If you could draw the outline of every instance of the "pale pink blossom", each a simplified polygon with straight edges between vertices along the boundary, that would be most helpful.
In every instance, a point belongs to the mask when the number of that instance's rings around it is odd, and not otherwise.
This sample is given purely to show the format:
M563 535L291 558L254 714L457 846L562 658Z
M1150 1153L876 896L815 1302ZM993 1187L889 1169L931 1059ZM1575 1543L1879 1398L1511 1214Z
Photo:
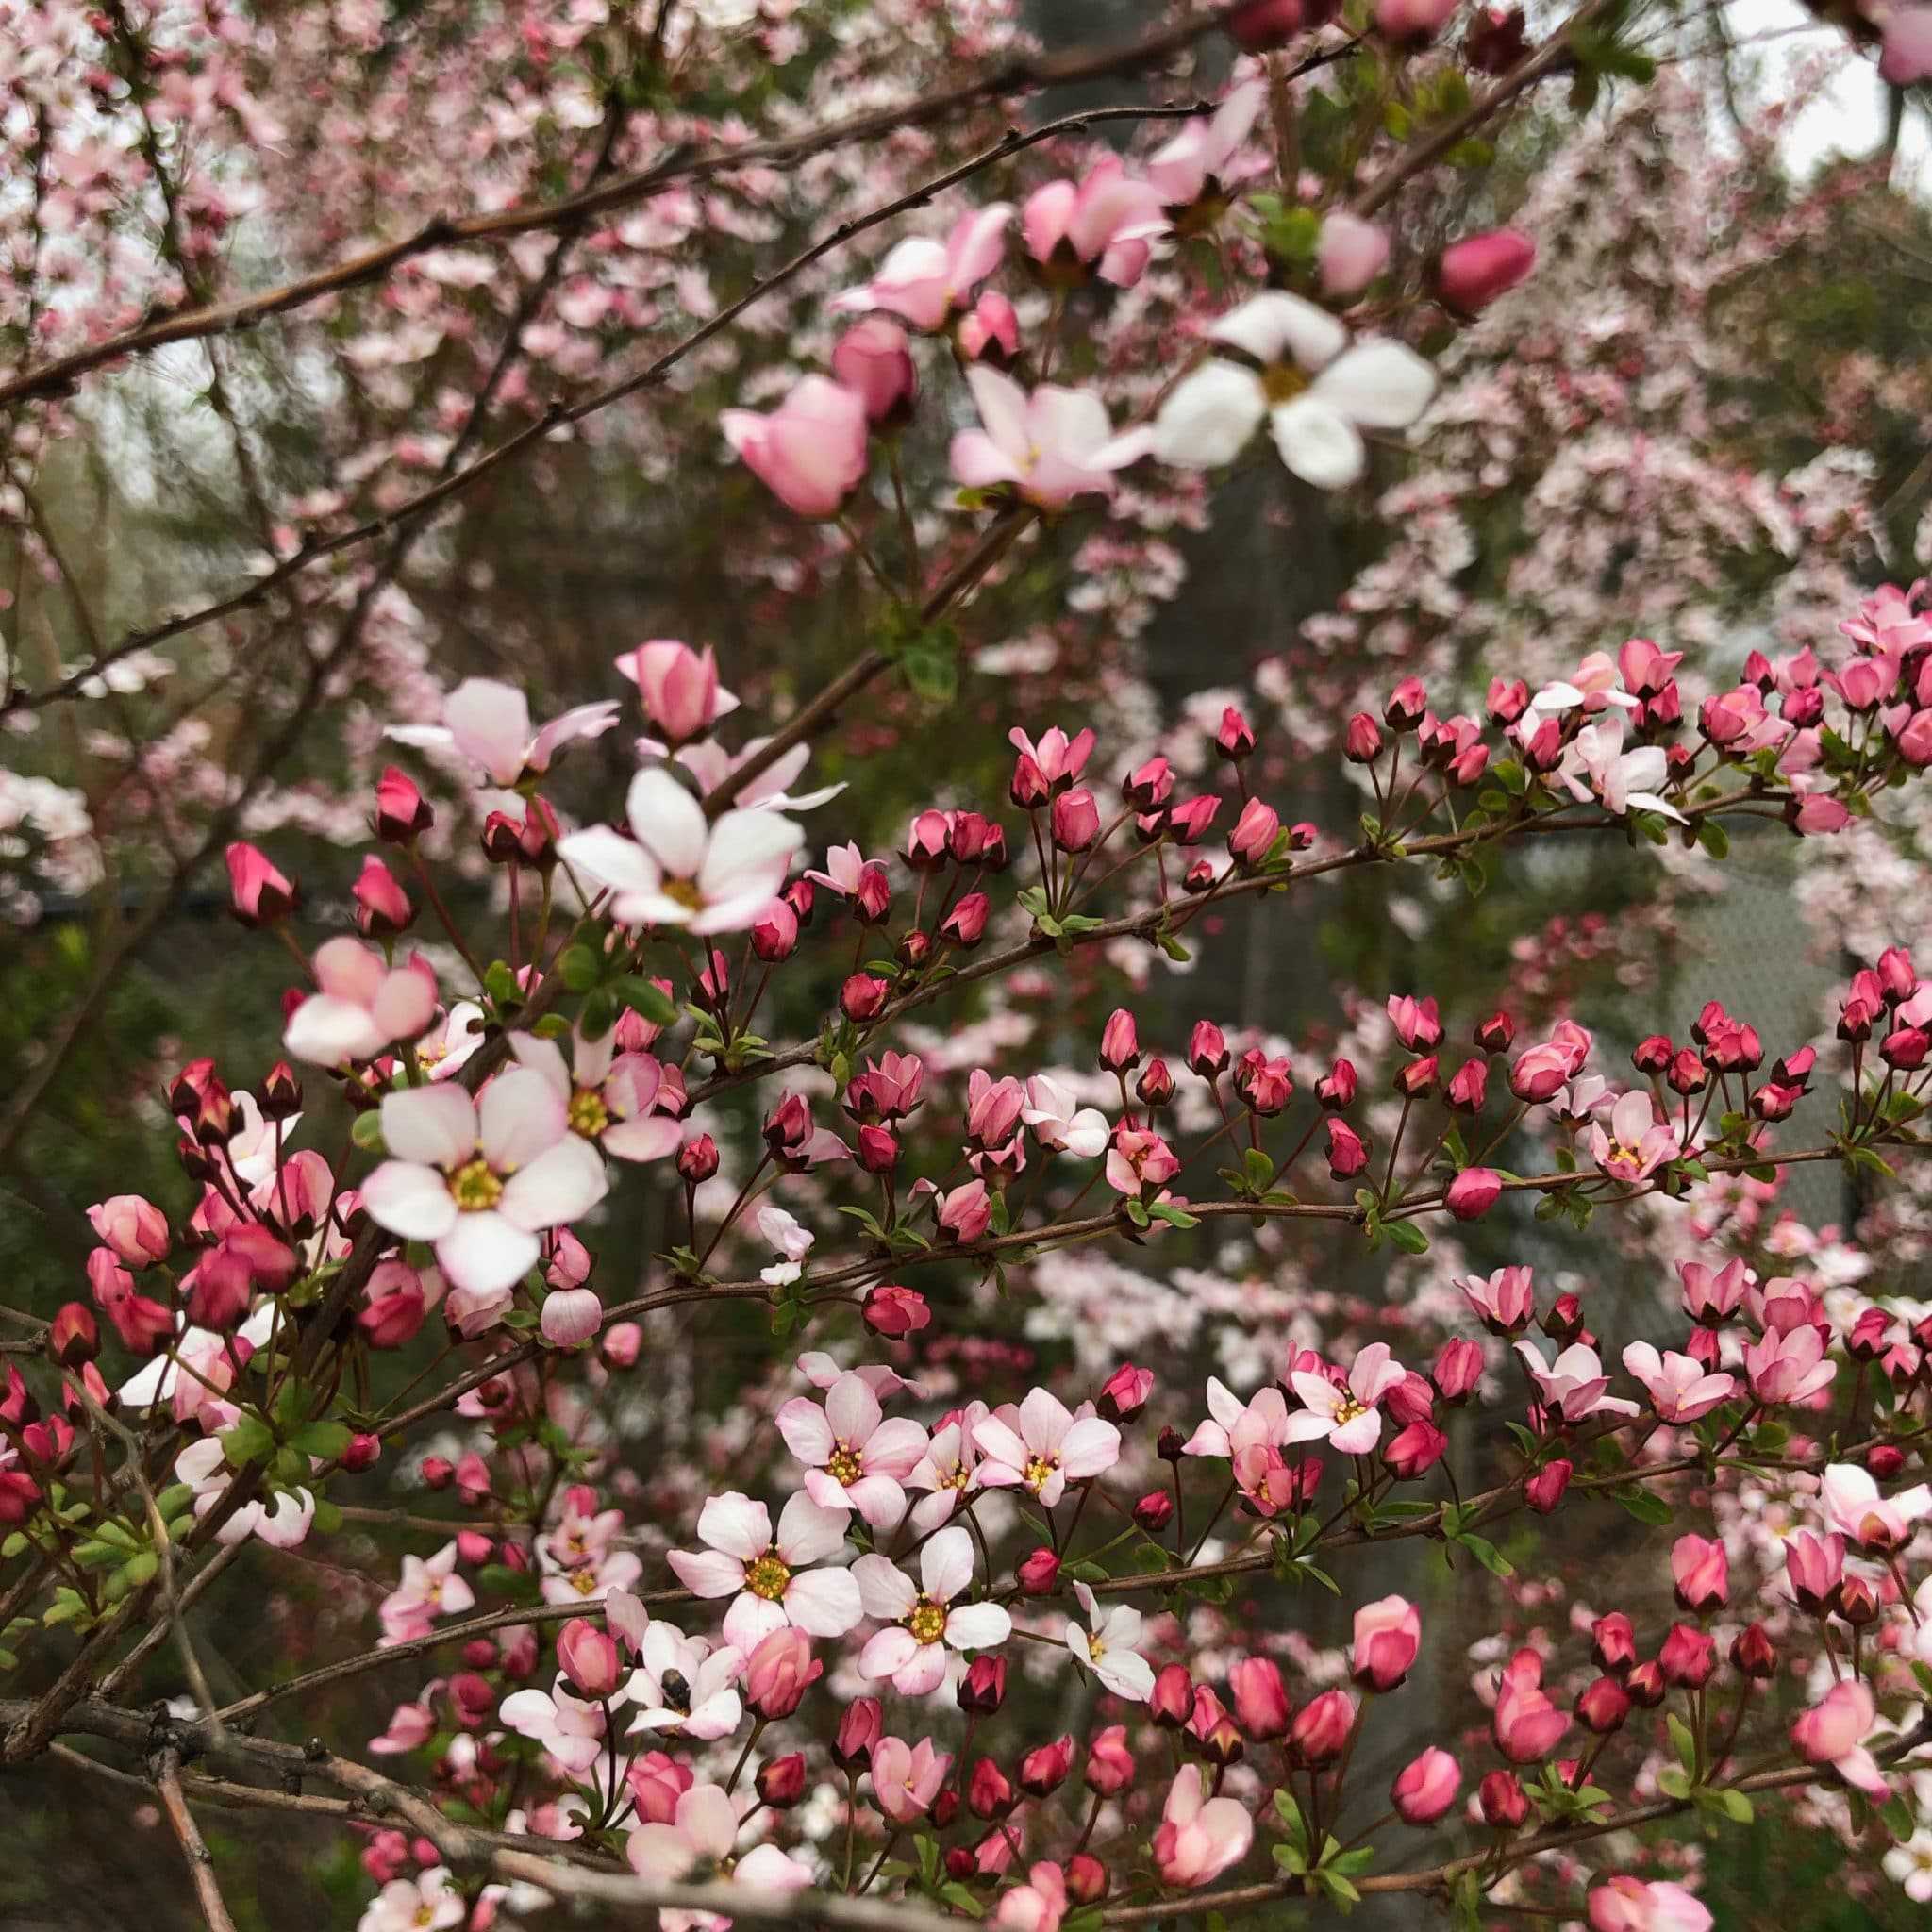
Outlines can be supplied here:
M814 519L833 516L865 475L868 459L868 423L863 400L857 392L816 373L803 377L774 411L764 413L735 408L722 412L719 425L731 447L780 501L798 515Z
M1600 1413L1631 1417L1640 1413L1639 1404L1606 1394L1610 1382L1595 1351L1580 1341L1559 1351L1553 1364L1546 1366L1536 1346L1526 1340L1514 1344L1538 1391L1543 1406L1571 1424Z
M1163 1884L1193 1888L1207 1885L1246 1856L1253 1840L1253 1823L1245 1807L1229 1796L1208 1797L1201 1766L1191 1762L1182 1766L1170 1789L1153 1844L1154 1858Z
M1875 1703L1868 1687L1855 1678L1835 1683L1816 1706L1801 1714L1791 1726L1791 1737L1801 1754L1813 1764L1830 1764L1847 1782L1881 1801L1889 1794L1888 1783L1865 1742L1876 1724Z
M954 310L968 307L974 288L998 267L1005 246L1005 232L1014 213L1010 204L993 203L961 215L943 243L934 239L914 237L901 241L890 251L873 279L834 298L829 307L834 312L851 312L873 308L888 310L915 327L929 331L941 328Z
M923 1696L936 1689L945 1678L947 1649L958 1652L997 1647L1011 1635L1011 1620L1006 1608L991 1603L954 1604L972 1584L974 1567L973 1541L967 1529L954 1524L931 1535L920 1551L921 1582L917 1587L893 1562L876 1553L861 1556L852 1567L866 1615L885 1625L865 1643L857 1664L861 1677L889 1678L903 1696Z
M1346 1386L1339 1387L1326 1376L1304 1369L1291 1372L1288 1381L1304 1406L1288 1416L1284 1441L1297 1442L1326 1439L1340 1455L1367 1455L1379 1441L1382 1425L1379 1405L1386 1395L1406 1379L1407 1372L1392 1357L1386 1343L1374 1342L1362 1349L1352 1363Z
M737 1684L746 1663L743 1653L730 1644L715 1647L705 1639L690 1637L661 1620L652 1620L642 1630L637 1644L638 1667L628 1678L624 1696L636 1712L629 1725L630 1734L666 1732L700 1742L731 1735L739 1726L743 1710Z
M454 751L478 769L492 785L513 789L528 777L546 773L558 752L568 742L597 737L616 724L621 708L617 700L603 700L574 708L540 728L533 729L526 697L518 687L491 679L471 678L460 683L445 701L441 726L391 725L387 734L391 740L421 748Z
M449 1869L440 1865L423 1870L415 1878L398 1877L389 1881L364 1909L358 1921L358 1932L445 1932L465 1923L470 1909Z
M1611 1109L1609 1131L1594 1122L1590 1129L1592 1158L1605 1173L1617 1180L1632 1183L1647 1179L1657 1167L1678 1156L1681 1144L1675 1128L1657 1119L1653 1099L1647 1091L1633 1090L1622 1095Z
M282 1044L294 1058L327 1067L373 1058L394 1041L413 1040L429 1026L438 1005L435 971L421 955L412 953L405 963L391 969L375 949L345 936L325 941L311 960L317 988L301 1002L288 1022Z
M514 1286L539 1259L541 1231L578 1218L602 1199L608 1187L604 1166L591 1144L571 1132L567 1104L542 1075L519 1067L491 1079L478 1103L455 1084L432 1085L385 1095L380 1115L384 1141L392 1158L372 1173L362 1189L362 1204L375 1223L406 1240L433 1242L441 1270L455 1287L486 1296Z
M1660 1354L1651 1342L1640 1341L1627 1345L1621 1356L1624 1369L1645 1387L1657 1416L1666 1423L1682 1424L1696 1421L1728 1399L1737 1386L1734 1375L1708 1372L1694 1357L1674 1352Z
M951 466L958 482L971 490L1010 486L1020 497L1046 510L1059 510L1083 494L1112 495L1116 486L1115 472L1137 460L1150 446L1144 429L1113 434L1105 403L1094 393L1043 383L1029 394L1007 375L980 362L969 370L966 376L984 426L957 433L951 446Z
M675 744L703 735L721 718L739 708L739 698L719 684L714 652L708 644L699 653L681 641L656 639L644 641L616 658L616 669L637 686L645 716Z
M925 1431L910 1418L884 1418L878 1398L862 1375L848 1372L835 1381L822 1405L798 1396L781 1406L774 1420L788 1448L806 1469L806 1494L822 1508L842 1516L854 1510L876 1531L895 1528L908 1509L904 1487L928 1448Z
M1932 1514L1932 1487L1920 1483L1889 1498L1882 1495L1871 1473L1855 1464L1834 1464L1827 1467L1821 1480L1821 1496L1829 1526L1864 1549L1889 1552L1899 1549L1910 1539L1915 1524Z
M1588 1899L1589 1919L1594 1932L1708 1932L1714 1922L1711 1913L1684 1887L1673 1881L1642 1881L1629 1875L1617 1875L1591 1890Z
M1162 192L1154 182L1130 178L1118 156L1105 155L1078 183L1065 177L1045 184L1027 198L1021 211L1022 233L1027 254L1046 268L1076 264L1093 267L1102 278L1124 288L1139 280L1150 259L1152 242L1169 230Z
M378 1614L384 1628L386 1644L426 1634L437 1617L458 1614L474 1607L475 1597L468 1582L457 1572L458 1546L454 1539L427 1559L409 1555L403 1557L401 1583L380 1605Z
M722 1627L726 1642L748 1654L766 1634L791 1624L821 1639L841 1636L862 1619L863 1611L858 1587L848 1570L809 1568L838 1554L844 1543L846 1514L822 1507L802 1491L791 1496L783 1509L774 1536L767 1507L736 1491L708 1499L698 1518L697 1534L707 1547L700 1552L670 1551L669 1561L682 1583L702 1597L733 1596Z
M937 1752L930 1737L922 1737L915 1745L908 1745L902 1739L882 1736L872 1749L870 1769L875 1799L885 1815L901 1827L923 1819L942 1788L953 1760L951 1755Z
M1097 1158L1107 1148L1111 1132L1107 1117L1096 1108L1078 1108L1071 1090L1048 1074L1037 1074L1025 1081L1025 1103L1020 1114L1021 1121L1032 1130L1041 1146L1065 1151L1081 1159Z
M1146 163L1147 177L1170 208L1182 208L1201 200L1211 186L1224 191L1242 178L1249 170L1236 168L1236 159L1248 141L1266 96L1266 83L1257 77L1233 87L1211 117L1196 118L1153 153Z
M1035 1387L1017 1408L1006 1404L974 1425L974 1441L980 1453L979 1480L984 1487L1025 1487L1049 1509L1059 1501L1068 1481L1086 1481L1109 1470L1119 1458L1121 1442L1119 1428L1094 1414L1090 1404L1072 1413L1048 1391Z
M962 1499L977 1492L979 1454L973 1433L990 1412L986 1403L975 1400L943 1419L932 1434L924 1456L906 1479L907 1488L926 1491L911 1506L911 1523L915 1533L924 1536L948 1522Z
M575 1027L569 1063L557 1041L517 1031L508 1037L518 1064L540 1074L565 1105L570 1130L606 1153L628 1161L655 1160L677 1152L683 1130L676 1117L657 1110L670 1096L658 1059L642 1051L617 1053L615 1030L593 1041Z
M604 1753L605 1714L599 1701L578 1698L568 1687L568 1679L559 1672L549 1693L530 1687L512 1692L499 1707L498 1716L511 1730L539 1743L566 1773L576 1777L592 1769Z

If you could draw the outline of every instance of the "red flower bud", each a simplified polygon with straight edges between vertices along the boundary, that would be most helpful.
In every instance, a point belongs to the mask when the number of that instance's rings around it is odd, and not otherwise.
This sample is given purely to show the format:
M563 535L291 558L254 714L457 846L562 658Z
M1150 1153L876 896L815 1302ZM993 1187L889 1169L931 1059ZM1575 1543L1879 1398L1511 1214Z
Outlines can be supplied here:
M799 1803L805 1794L807 1780L807 1767L803 1754L794 1752L769 1761L760 1767L756 1779L756 1789L762 1803L775 1811L788 1809Z
M1017 1567L1016 1578L1023 1593L1029 1596L1043 1596L1052 1594L1057 1588L1060 1565L1059 1557L1049 1548L1041 1546L1030 1553Z
M1432 278L1435 291L1442 305L1464 318L1472 317L1528 277L1537 260L1536 242L1520 231L1505 228L1468 237L1446 249L1436 263Z

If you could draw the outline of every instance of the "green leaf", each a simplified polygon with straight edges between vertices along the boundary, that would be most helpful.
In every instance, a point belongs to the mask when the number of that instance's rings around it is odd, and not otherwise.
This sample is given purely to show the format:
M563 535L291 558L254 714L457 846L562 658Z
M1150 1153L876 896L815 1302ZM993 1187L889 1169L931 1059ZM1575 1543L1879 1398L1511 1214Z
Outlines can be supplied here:
M275 1447L275 1439L264 1422L251 1414L244 1414L219 1437L225 1458L231 1466L239 1469L267 1458Z
M677 1017L677 1008L670 995L650 980L640 975L630 974L618 981L615 990L625 1005L649 1023L661 1026L671 1025Z
M1723 826L1710 817L1698 822L1696 842L1715 858L1721 860L1727 857L1730 849L1730 841Z
M1515 1574L1513 1566L1490 1541L1474 1534L1459 1533L1455 1540L1459 1546L1469 1551L1485 1569L1499 1578L1506 1578Z
M327 1460L339 1457L348 1446L353 1434L343 1423L329 1421L317 1421L306 1424L294 1431L290 1439L291 1445L306 1455Z
M1383 1223L1384 1227L1391 1245L1405 1253L1418 1256L1427 1252L1429 1247L1428 1239L1418 1225L1408 1220Z
M1674 1712L1667 1716L1667 1728L1673 1748L1680 1763L1687 1773L1694 1773L1696 1762L1696 1746L1693 1733L1681 1718Z
M1629 1513L1639 1521L1653 1526L1668 1524L1673 1519L1673 1510L1668 1503L1649 1491L1636 1485L1624 1485L1608 1492Z
M603 959L600 954L586 944L576 943L565 948L558 960L558 968L567 991L582 995L597 985L602 975Z

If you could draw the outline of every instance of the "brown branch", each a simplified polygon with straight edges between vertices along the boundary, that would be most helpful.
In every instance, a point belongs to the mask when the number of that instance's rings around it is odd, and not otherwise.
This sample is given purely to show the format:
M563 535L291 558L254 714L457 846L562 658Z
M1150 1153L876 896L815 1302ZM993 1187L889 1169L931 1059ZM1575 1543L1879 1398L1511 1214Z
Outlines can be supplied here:
M1037 90L1133 74L1161 62L1216 28L1227 8L1196 13L1124 46L1075 49L1061 54L1023 56L956 88L893 104L795 135L674 158L553 203L519 206L491 213L435 219L401 241L371 249L258 295L202 306L126 330L0 383L0 406L59 393L94 368L182 341L237 333L273 317L377 280L415 256L464 242L502 242L529 232L577 224L649 199L677 185L758 166L789 167L838 147L941 122L964 108Z
M194 1822L182 1789L179 1748L171 1744L163 1747L157 1759L154 1783L163 1807L182 1849L208 1932L235 1932L235 1927L221 1893L214 1872L212 1857Z

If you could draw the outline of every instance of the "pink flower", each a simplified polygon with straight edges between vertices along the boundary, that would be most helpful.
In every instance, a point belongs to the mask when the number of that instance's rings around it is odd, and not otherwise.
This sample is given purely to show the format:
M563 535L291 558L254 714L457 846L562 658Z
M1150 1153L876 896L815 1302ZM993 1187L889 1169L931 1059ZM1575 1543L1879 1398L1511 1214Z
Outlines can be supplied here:
M1594 1350L1582 1342L1574 1343L1559 1352L1554 1363L1546 1368L1537 1347L1525 1340L1515 1344L1546 1408L1571 1424L1597 1414L1634 1416L1641 1412L1637 1403L1606 1395L1609 1381Z
M1105 1169L1108 1185L1128 1199L1158 1199L1164 1196L1165 1183L1180 1172L1180 1163L1161 1136L1149 1130L1133 1128L1123 1122L1114 1129Z
M974 288L997 268L1004 251L1004 235L1014 211L1009 204L994 203L961 215L944 243L929 238L908 238L894 245L872 281L841 294L829 306L834 312L887 309L918 329L939 330L955 309L965 308Z
M1049 182L1027 198L1021 214L1023 237L1028 255L1044 268L1095 267L1102 278L1124 288L1139 280L1148 264L1151 241L1168 231L1161 191L1152 182L1128 178L1119 158L1108 154L1096 163L1078 184L1064 178Z
M230 882L231 907L237 918L247 925L272 925L286 918L298 898L296 886L282 874L257 846L237 841L226 847L225 856Z
M952 472L960 484L973 490L1009 486L1023 498L1048 511L1061 509L1081 494L1112 495L1116 472L1138 459L1148 448L1147 432L1136 429L1113 437L1105 404L1093 393L1043 383L1029 395L1008 376L981 362L967 371L967 381L980 412L983 428L959 431L952 441Z
M904 330L883 317L872 316L847 330L832 351L831 367L837 380L861 396L870 424L902 423L909 419L917 392L917 375Z
M160 1210L140 1195L121 1194L92 1206L86 1211L97 1236L130 1268L138 1270L166 1258L172 1245L167 1220Z
M447 1932L447 1928L461 1926L469 1916L468 1903L454 1883L450 1869L439 1865L423 1871L416 1878L397 1877L387 1882L366 1909L358 1924L358 1932Z
M1244 1857L1252 1842L1254 1825L1245 1808L1231 1797L1207 1797L1201 1768L1191 1761L1176 1774L1163 1807L1162 1822L1156 1831L1152 1852L1163 1884L1192 1888L1207 1885Z
M399 1641L412 1636L426 1634L435 1617L464 1612L475 1604L472 1589L456 1569L458 1553L456 1541L452 1540L428 1559L405 1555L400 1586L378 1607L387 1642Z
M1890 8L1882 17L1883 40L1879 66L1880 76L1891 87L1907 87L1932 75L1932 5L1902 5Z
M1821 1539L1807 1531L1796 1531L1785 1541L1786 1574L1798 1605L1808 1612L1817 1614L1832 1606L1843 1577L1844 1538L1832 1533Z
M1621 1096L1612 1108L1609 1134L1593 1123L1591 1129L1592 1158L1606 1174L1618 1180L1631 1183L1646 1179L1662 1163L1677 1157L1681 1147L1675 1128L1657 1120L1653 1099L1647 1091L1633 1090Z
M1520 1651L1500 1676L1492 1719L1495 1740L1504 1756L1516 1763L1535 1762L1544 1758L1570 1726L1570 1716L1554 1705L1541 1687L1541 1662L1533 1651Z
M572 1065L555 1041L515 1031L508 1039L519 1065L538 1074L564 1105L571 1131L604 1152L632 1162L658 1159L677 1152L682 1131L677 1118L656 1110L668 1096L659 1061L645 1052L616 1053L617 1030L591 1041L578 1028L572 1033Z
M847 1570L807 1568L837 1554L843 1545L846 1515L823 1508L803 1492L792 1495L783 1509L774 1537L766 1507L736 1491L708 1499L697 1522L698 1536L708 1547L702 1552L670 1551L669 1562L682 1583L702 1597L734 1596L722 1626L726 1641L748 1653L765 1634L789 1623L823 1639L841 1636L862 1619L863 1609L858 1584Z
M992 1603L954 1604L954 1599L970 1587L974 1573L974 1545L966 1528L950 1525L932 1535L920 1551L921 1582L919 1588L889 1558L873 1553L860 1557L852 1567L866 1615L885 1624L866 1642L857 1663L864 1678L889 1678L903 1696L924 1696L938 1687L946 1675L946 1652L993 1648L1007 1641L1012 1628L1008 1610Z
M1143 1632L1142 1614L1129 1604L1118 1604L1102 1613L1091 1591L1085 1582L1075 1581L1073 1588L1086 1619L1085 1626L1069 1617L1064 1634L1066 1645L1077 1662L1092 1673L1108 1691L1131 1702L1146 1702L1153 1693L1156 1673L1139 1650Z
M1420 1614L1417 1607L1396 1594L1363 1606L1355 1612L1351 1667L1357 1682L1382 1692L1398 1687L1415 1661L1420 1646Z
M1392 1360L1387 1344L1374 1341L1360 1351L1351 1367L1346 1388L1340 1388L1326 1376L1305 1370L1294 1370L1287 1379L1305 1407L1288 1417L1283 1440L1292 1442L1327 1439L1338 1454L1367 1455L1380 1439L1382 1424L1378 1404L1407 1377L1403 1366Z
M823 1406L799 1396L781 1406L774 1421L789 1449L806 1468L805 1491L819 1507L843 1515L855 1509L876 1531L895 1528L907 1510L904 1481L912 1474L928 1447L924 1429L908 1418L883 1419L879 1399L861 1375L848 1372L834 1381Z
M1057 1506L1068 1481L1087 1481L1111 1468L1119 1458L1121 1443L1119 1428L1095 1415L1085 1403L1077 1414L1069 1411L1048 1390L1034 1388L1017 1408L1008 1404L977 1423L974 1438L982 1457L978 1478L985 1487L1021 1486L1029 1490L1045 1508Z
M1702 1363L1689 1356L1674 1352L1662 1355L1647 1341L1626 1345L1622 1357L1624 1368L1644 1385L1658 1417L1664 1422L1681 1424L1696 1421L1729 1398L1736 1387L1736 1378L1727 1374L1707 1374Z
M1026 1882L1002 1893L992 1923L1012 1932L1058 1932L1068 1903L1065 1876L1059 1864L1042 1860L1031 1866Z
M708 644L699 653L676 640L648 640L615 659L617 671L636 684L644 713L673 745L704 736L717 720L738 708L738 698L719 685L714 653Z
M1345 300L1358 294L1381 273L1390 254L1391 241L1386 229L1339 208L1324 218L1317 242L1316 259L1323 294L1332 300Z
M424 748L454 751L480 770L491 784L512 789L527 777L547 772L556 754L569 741L597 737L616 724L621 708L616 700L603 700L570 709L541 728L533 730L526 697L517 687L491 679L473 678L461 682L445 701L441 726L392 725L386 734L394 741Z
M1783 1332L1772 1330L1744 1350L1744 1364L1752 1393L1761 1402L1773 1406L1807 1401L1835 1379L1839 1365L1825 1357L1824 1344L1817 1330L1807 1324Z
M1914 1524L1932 1514L1932 1488L1921 1483L1888 1499L1880 1494L1876 1481L1867 1470L1853 1464L1828 1465L1821 1481L1821 1495L1830 1527L1865 1550L1886 1553L1898 1551L1910 1538Z
M371 1059L394 1041L412 1040L428 1028L437 1008L437 985L434 971L421 956L413 953L406 964L391 969L375 949L345 936L327 941L317 950L312 961L318 991L305 997L289 1021L282 1044L292 1057L314 1064L336 1068L346 1061Z
M541 1075L518 1067L489 1082L478 1105L456 1084L432 1085L385 1095L380 1113L384 1141L392 1157L369 1176L361 1191L362 1206L378 1224L407 1240L432 1242L444 1275L458 1288L485 1297L509 1289L539 1260L541 1231L575 1220L602 1199L608 1186L602 1161L589 1142L571 1133L567 1107Z
M1494 1206L1502 1191L1502 1178L1494 1170L1473 1165L1457 1174L1445 1192L1444 1204L1453 1217L1461 1221L1473 1221L1480 1218Z
M1518 1265L1498 1268L1486 1279L1473 1275L1461 1277L1457 1282L1471 1307L1492 1332L1503 1334L1516 1333L1531 1320L1535 1310L1532 1269Z
M1460 1771L1456 1759L1447 1751L1431 1746L1403 1768L1392 1783L1391 1796L1395 1809L1404 1821L1413 1825L1427 1825L1444 1817L1455 1801L1460 1783Z
M975 1400L943 1419L932 1435L924 1457L907 1479L908 1486L927 1492L912 1507L911 1521L916 1533L925 1535L949 1521L958 1502L977 1490L979 1454L973 1432L990 1411L983 1402Z
M1588 1893L1589 1920L1595 1932L1708 1932L1714 1922L1711 1913L1684 1887L1673 1881L1645 1882L1627 1875L1617 1875Z
M888 1818L902 1827L923 1819L942 1788L953 1760L950 1754L937 1753L930 1737L923 1737L912 1746L896 1737L882 1737L872 1746L870 1767L875 1800Z
M1728 1563L1724 1542L1687 1533L1674 1543L1671 1559L1674 1589L1680 1605L1696 1613L1722 1607L1728 1599Z
M791 861L805 841L794 822L771 809L730 809L709 825L697 800L663 768L651 768L633 778L625 802L632 839L601 825L570 834L558 842L559 857L613 889L609 910L623 924L682 926L701 935L749 928L782 889Z
M936 1198L936 1214L939 1228L961 1245L968 1245L980 1240L991 1224L991 1205L984 1180L974 1179Z
M633 1871L641 1877L660 1882L674 1882L688 1876L700 1862L722 1866L729 1857L738 1838L740 1820L731 1796L717 1783L693 1784L677 1797L672 1822L644 1822L629 1834L625 1855Z
M736 453L790 509L808 518L832 517L865 475L868 459L868 423L863 397L842 385L816 374L804 376L774 411L765 414L740 408L724 409L720 418L721 429Z
M1886 1780L1863 1740L1873 1731L1877 1718L1871 1690L1857 1679L1836 1683L1816 1706L1800 1715L1791 1727L1791 1739L1803 1757L1813 1764L1831 1764L1847 1782L1881 1800L1890 1793Z
M1213 189L1224 189L1241 177L1231 171L1236 157L1247 142L1266 96L1266 84L1257 77L1231 89L1211 118L1196 118L1155 152L1146 162L1146 175L1169 208L1184 208L1202 200Z

